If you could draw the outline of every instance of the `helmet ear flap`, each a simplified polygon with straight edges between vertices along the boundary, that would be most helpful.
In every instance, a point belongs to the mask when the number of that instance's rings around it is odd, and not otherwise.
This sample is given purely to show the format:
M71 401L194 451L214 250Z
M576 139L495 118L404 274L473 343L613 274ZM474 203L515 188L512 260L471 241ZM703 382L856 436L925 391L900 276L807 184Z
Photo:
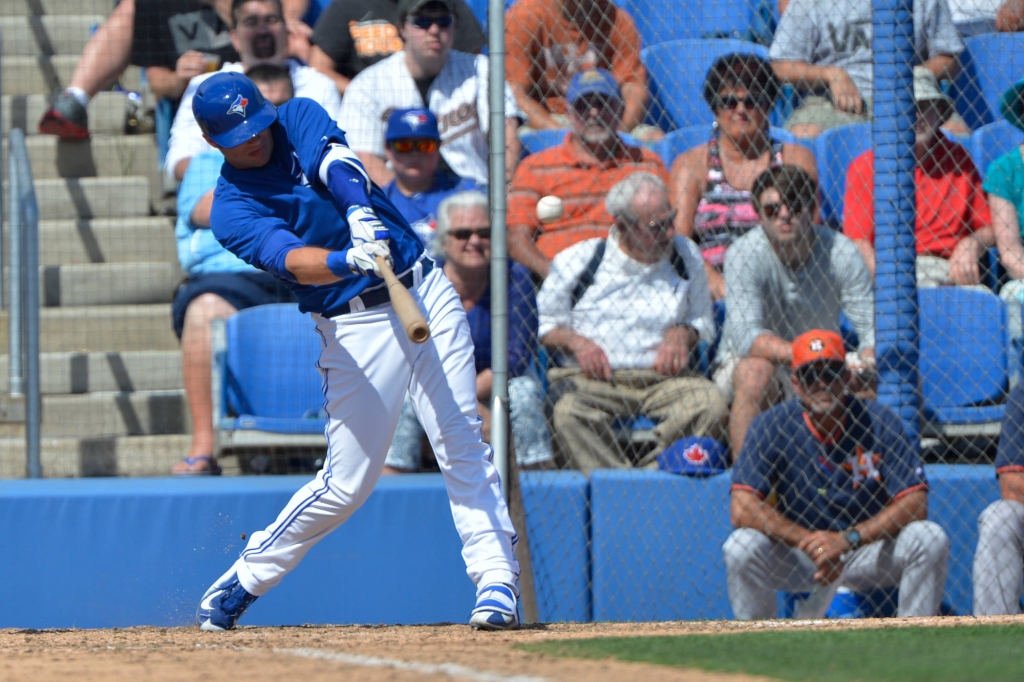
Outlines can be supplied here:
M277 118L277 108L263 96L254 82L242 74L230 72L219 72L200 82L192 101L192 110L198 124L203 133L221 148L232 148L244 143L271 125Z

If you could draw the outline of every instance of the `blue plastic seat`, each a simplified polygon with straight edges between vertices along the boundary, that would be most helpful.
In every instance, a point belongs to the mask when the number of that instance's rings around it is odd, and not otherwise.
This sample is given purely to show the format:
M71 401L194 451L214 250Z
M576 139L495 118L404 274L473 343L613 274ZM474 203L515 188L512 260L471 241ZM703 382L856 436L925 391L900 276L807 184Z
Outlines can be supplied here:
M975 130L971 137L969 150L983 180L987 175L987 170L993 161L1015 149L1024 142L1024 133L1005 120L1000 120Z
M846 180L849 166L856 157L872 147L871 123L859 123L828 129L815 138L815 154L819 177L819 190L821 198L821 218L823 223L839 227L842 225L842 214L843 200L846 188Z
M997 33L974 36L965 39L966 50L959 55L961 69L952 92L957 110L972 130L1000 120L999 100L1003 92L1024 75L1024 33Z
M710 137L712 125L708 124L702 124L679 129L666 134L664 138L654 145L653 149L669 169L678 155L694 147L707 142ZM798 140L789 132L781 128L771 127L770 132L771 136L786 143L794 143Z
M652 46L675 40L698 39L719 35L738 38L746 34L752 26L755 12L755 3L750 0L692 0L686 3L675 0L619 0L615 3L626 10L634 20L643 46Z

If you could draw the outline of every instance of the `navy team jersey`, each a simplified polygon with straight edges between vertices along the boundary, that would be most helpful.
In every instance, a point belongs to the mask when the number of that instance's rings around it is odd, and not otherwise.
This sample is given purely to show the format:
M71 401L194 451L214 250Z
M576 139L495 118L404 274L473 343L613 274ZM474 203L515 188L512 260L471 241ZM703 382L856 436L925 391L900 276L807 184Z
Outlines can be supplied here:
M849 396L847 424L835 441L820 437L812 428L799 400L787 401L755 417L732 472L732 489L751 490L763 499L775 492L778 512L799 525L814 530L840 531L877 515L891 502L913 491L928 489L920 457L909 445L901 422L892 410L874 401L865 401Z
M1008 396L1002 424L995 465L997 475L1006 472L1024 472L1024 382L1011 390Z
M220 243L245 262L260 268L257 257L264 242L275 230L291 231L303 244L338 251L352 247L346 215L347 206L338 205L319 178L319 165L330 143L345 143L344 134L321 106L309 99L295 98L278 107L278 119L270 126L275 147L268 165L254 169L238 169L225 162L216 189L211 214L211 228ZM371 203L381 221L390 231L390 248L396 273L400 274L412 267L425 249L418 236L378 187L373 185L370 198ZM334 309L367 289L382 285L382 279L352 274L331 285L304 285L288 280L302 311L323 313Z

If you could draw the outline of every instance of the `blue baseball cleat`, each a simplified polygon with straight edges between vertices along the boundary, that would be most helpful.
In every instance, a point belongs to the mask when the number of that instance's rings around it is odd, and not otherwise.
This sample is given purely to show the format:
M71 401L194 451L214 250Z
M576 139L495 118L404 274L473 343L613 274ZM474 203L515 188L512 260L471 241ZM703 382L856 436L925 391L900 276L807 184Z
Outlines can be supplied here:
M502 583L495 583L482 588L479 594L469 622L474 629L491 630L505 630L518 629L520 624L517 607L518 591L514 586Z
M247 592L238 581L236 572L230 571L206 591L197 610L196 621L200 629L206 631L220 631L233 629L239 619L245 611L258 597Z

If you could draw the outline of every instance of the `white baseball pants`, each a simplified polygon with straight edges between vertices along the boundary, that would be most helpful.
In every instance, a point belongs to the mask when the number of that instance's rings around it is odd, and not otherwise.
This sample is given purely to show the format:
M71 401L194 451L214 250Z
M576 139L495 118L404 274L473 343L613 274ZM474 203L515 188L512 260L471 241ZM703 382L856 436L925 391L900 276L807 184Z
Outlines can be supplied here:
M271 526L253 534L235 566L240 584L250 593L259 597L277 584L319 540L346 521L370 495L381 473L407 391L444 475L454 521L463 543L463 555L469 576L479 587L496 582L515 584L520 570L514 556L516 535L508 514L489 446L481 441L481 423L477 413L473 345L467 320L456 291L440 269L436 268L411 292L427 319L432 339L420 346L409 341L390 303L329 319L313 314L324 348L318 364L323 379L326 402L328 453L323 469L294 495Z
M994 615L1017 614L1021 612L1020 601L1024 585L1024 503L1000 499L992 503L983 511L978 520L979 537L973 565L974 605L974 615Z
M929 521L915 521L903 528L896 539L875 542L859 548L847 561L845 578L841 586L857 591L899 585L898 616L933 616L938 614L946 578L950 541L939 525ZM816 570L813 561L805 554L754 529L742 528L734 531L723 546L729 596L734 616L737 620L768 619L777 617L776 591L807 592L817 585L813 578Z

